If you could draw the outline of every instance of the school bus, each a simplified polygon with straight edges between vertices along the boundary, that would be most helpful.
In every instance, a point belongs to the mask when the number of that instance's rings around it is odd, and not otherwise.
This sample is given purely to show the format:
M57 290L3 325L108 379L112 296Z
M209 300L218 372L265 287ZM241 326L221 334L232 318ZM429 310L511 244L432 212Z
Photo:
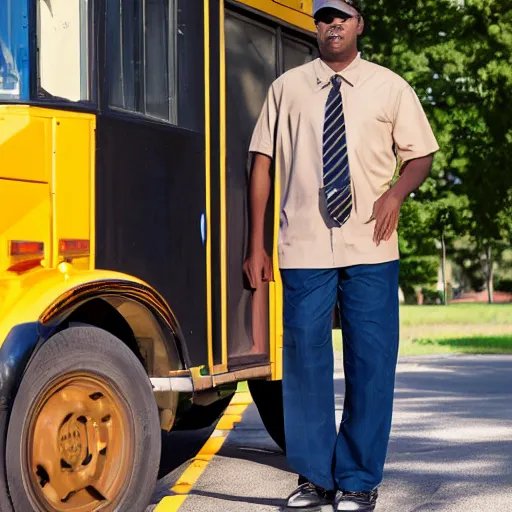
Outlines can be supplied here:
M134 512L146 510L157 478L163 429L196 428L213 423L229 402L239 381L247 381L266 428L284 450L281 392L281 291L279 279L252 292L241 270L248 242L248 143L269 84L281 73L316 57L310 0L0 0L0 508L1 512L116 510ZM274 253L279 216L270 212L266 228L267 249ZM273 209L278 212L279 182L273 190Z

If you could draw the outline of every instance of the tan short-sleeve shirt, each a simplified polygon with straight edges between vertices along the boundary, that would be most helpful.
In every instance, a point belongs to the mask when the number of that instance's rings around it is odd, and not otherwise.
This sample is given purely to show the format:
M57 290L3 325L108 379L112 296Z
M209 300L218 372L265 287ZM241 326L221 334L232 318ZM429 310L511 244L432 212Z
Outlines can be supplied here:
M349 162L353 196L353 208L349 220L341 227L331 227L322 208L321 190L323 186L322 143L325 104L331 87L330 79L335 73L320 59L289 71L278 78L271 86L254 131L249 150L276 158L279 164L281 197L280 228L278 244L279 264L281 268L332 268L363 264L381 263L399 259L397 232L387 241L377 246L373 241L375 221L369 223L375 202L390 186L396 170L398 156L402 162L432 154L440 149L418 98L408 83L390 70L367 61L358 56L346 69L339 73L343 80L341 90L344 108Z

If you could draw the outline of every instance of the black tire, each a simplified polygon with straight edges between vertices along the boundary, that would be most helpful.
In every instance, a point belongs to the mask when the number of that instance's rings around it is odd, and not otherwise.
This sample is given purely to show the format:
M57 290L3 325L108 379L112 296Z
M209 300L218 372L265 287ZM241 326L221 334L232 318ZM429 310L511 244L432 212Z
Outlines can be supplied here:
M108 398L100 393L87 395L88 387L84 385L84 404L88 406L88 399L97 401L98 405L90 404L90 410L101 411L106 400L111 397L116 424L109 415L101 419L105 424L103 432L119 432L119 436L109 437L108 449L104 448L96 453L97 459L91 469L92 474L108 458L107 452L123 454L118 459L126 462L128 458L124 453L129 453L129 465L124 464L124 471L103 471L109 475L127 475L117 477L114 496L108 496L109 502L102 510L126 512L143 512L149 503L156 484L161 448L160 426L157 406L154 398L151 384L143 367L137 358L123 342L106 331L91 326L80 326L67 329L53 336L37 353L27 369L14 402L8 429L6 454L7 476L11 498L16 512L59 510L43 498L39 471L37 479L30 468L28 452L29 439L34 439L32 450L45 443L35 442L43 437L50 444L52 436L47 434L52 429L38 429L35 418L43 411L55 425L60 425L55 445L67 449L66 454L76 454L76 447L86 445L87 460L90 454L88 437L80 438L80 432L100 431L95 422L77 414L88 414L75 411L73 419L68 419L69 413L61 423L57 412L53 419L51 406L43 407L40 399L44 394L48 397L46 403L51 405L50 398L68 396L62 391L66 385L78 387L80 382L100 383ZM61 436L65 424L67 432L78 432L78 444L71 445ZM81 461L81 453L74 469L82 471L86 460ZM76 400L69 407L81 411ZM66 466L61 462L59 475L64 474ZM122 425L117 431L107 425ZM87 427L79 427L88 422ZM116 421L124 418L128 421Z
M283 399L282 390L282 381L249 380L248 384L251 395L258 410L263 423L270 436L285 454L286 452L284 421Z

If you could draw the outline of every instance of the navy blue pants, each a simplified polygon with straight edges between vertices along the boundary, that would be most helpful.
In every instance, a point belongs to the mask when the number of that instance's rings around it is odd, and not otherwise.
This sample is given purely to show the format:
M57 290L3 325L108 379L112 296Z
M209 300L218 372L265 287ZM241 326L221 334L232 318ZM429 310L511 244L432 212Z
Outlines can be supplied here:
M398 350L399 332L398 278L399 261L384 264L360 265L338 269L319 270L313 269L281 270L284 289L283 393L287 455L289 463L296 472L315 484L329 490L337 488L354 492L372 490L381 483L391 428L395 374ZM332 315L337 300L339 304L343 341L343 354L345 378L345 395L342 422L337 434L333 378Z

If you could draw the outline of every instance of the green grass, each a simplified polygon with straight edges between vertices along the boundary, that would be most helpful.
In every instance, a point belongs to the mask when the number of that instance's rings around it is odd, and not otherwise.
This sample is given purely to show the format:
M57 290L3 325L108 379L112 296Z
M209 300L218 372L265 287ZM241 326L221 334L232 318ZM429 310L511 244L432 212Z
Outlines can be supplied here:
M430 338L408 339L401 341L400 352L400 356L411 356L454 353L479 354L512 354L512 332L510 335L498 336L483 336L473 335L448 338Z
M406 326L438 324L507 324L512 326L512 304L498 304L494 305L484 304L454 304L447 306L401 306L401 325Z
M500 305L476 304L459 304L447 306L401 306L400 355L409 356L456 353L487 354L512 354L512 304ZM338 329L334 333L334 344L336 349L341 350L341 333Z

